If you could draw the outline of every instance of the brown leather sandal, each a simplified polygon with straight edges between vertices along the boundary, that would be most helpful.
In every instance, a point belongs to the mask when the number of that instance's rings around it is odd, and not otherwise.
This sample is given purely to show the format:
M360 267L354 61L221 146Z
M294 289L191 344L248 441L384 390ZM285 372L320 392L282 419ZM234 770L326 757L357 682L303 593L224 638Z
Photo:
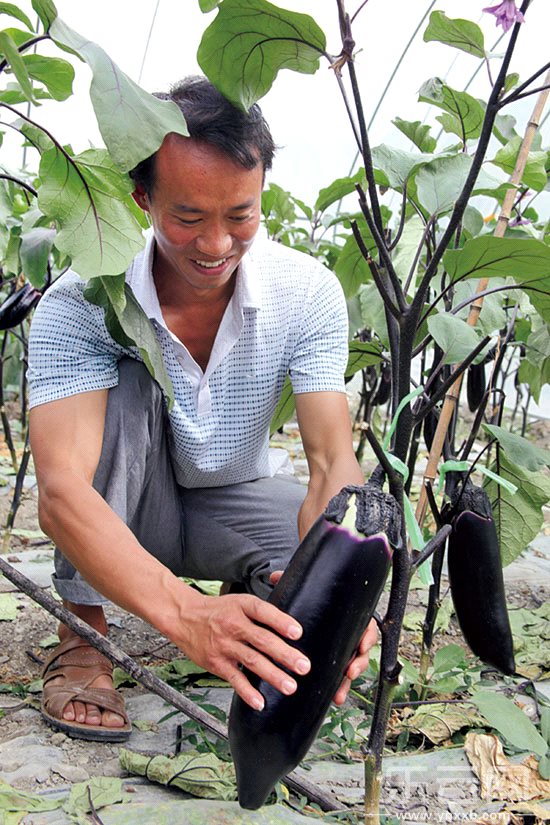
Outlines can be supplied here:
M132 727L125 710L123 698L112 688L97 688L89 687L99 675L112 675L112 664L105 656L80 637L72 637L58 645L46 661L42 672L43 686L41 713L43 718L51 727L73 737L91 741L118 742L126 741L130 735ZM63 712L68 703L75 700L96 705L104 710L111 711L122 716L126 724L122 727L110 728L105 726L91 725L63 719ZM61 676L65 681L51 684L52 680Z

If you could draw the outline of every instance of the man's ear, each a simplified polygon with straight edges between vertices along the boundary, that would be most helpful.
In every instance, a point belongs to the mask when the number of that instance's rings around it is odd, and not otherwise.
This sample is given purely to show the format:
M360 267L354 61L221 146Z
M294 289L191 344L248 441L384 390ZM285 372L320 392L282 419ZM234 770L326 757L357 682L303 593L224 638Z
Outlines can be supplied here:
M145 190L141 184L137 184L135 189L132 194L133 199L142 210L149 212L149 207L150 205L148 196Z

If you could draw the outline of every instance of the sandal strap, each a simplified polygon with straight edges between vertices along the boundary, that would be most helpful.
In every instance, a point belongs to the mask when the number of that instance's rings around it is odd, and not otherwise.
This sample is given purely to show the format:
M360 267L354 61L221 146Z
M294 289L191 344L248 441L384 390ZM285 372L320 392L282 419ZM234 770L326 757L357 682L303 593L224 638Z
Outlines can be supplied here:
M85 689L73 686L59 684L46 687L43 692L43 709L54 718L61 719L66 706L70 701L78 701L95 705L104 710L111 711L123 717L125 723L129 725L129 719L125 710L124 699L114 689L100 688L89 688Z
M87 642L79 637L74 637L59 644L45 662L42 673L42 678L45 684L52 678L61 675L58 671L67 668L82 668L87 672L93 669L94 673L92 681L99 675L112 675L113 666L109 659ZM72 672L71 678L76 678L81 687L90 682L83 679L83 675L79 677L76 672Z

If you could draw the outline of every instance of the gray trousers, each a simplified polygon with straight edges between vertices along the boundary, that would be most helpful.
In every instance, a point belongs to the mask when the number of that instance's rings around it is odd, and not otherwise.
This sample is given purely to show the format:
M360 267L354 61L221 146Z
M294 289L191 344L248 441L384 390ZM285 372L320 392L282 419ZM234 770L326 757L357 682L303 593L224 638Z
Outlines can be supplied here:
M243 583L247 591L265 599L270 592L269 575L273 570L284 569L298 544L297 515L307 489L290 476L276 476L228 486L185 490L175 481L170 450L171 431L162 393L143 365L127 357L119 362L119 384L109 391L102 450L93 485L114 511L128 526L141 544L177 576ZM53 582L60 596L76 604L99 605L109 602L88 584L69 561L56 549Z

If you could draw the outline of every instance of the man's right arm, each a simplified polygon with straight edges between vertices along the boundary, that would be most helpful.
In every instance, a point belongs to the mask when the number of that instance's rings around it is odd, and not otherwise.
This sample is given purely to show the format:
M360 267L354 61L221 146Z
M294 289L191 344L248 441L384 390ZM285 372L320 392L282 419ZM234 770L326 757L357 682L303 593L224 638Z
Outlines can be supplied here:
M91 585L116 604L147 621L173 642L194 661L227 680L248 704L256 707L263 697L252 686L240 668L242 664L284 693L292 693L296 683L274 661L297 673L307 672L309 664L300 653L268 628L289 639L297 639L302 631L295 621L270 604L250 595L204 596L183 582L142 547L130 530L93 488L93 479L100 459L108 390L94 390L33 407L30 414L31 443L39 489L39 519L42 528Z

